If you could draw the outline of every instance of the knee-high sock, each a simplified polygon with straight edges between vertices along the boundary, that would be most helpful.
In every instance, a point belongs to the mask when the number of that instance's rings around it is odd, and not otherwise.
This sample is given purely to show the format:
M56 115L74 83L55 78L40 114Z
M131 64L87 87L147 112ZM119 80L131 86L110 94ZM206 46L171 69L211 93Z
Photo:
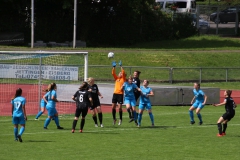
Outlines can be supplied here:
M137 120L137 116L136 111L133 111L133 115L135 122Z
M193 112L192 110L189 110L190 121L194 122L192 121L194 121L194 117Z
M44 127L47 127L49 124L51 120L51 118L46 118L44 125Z
M98 116L100 124L102 124L103 116L102 112L97 114L99 115Z
M82 119L81 122L80 126L80 130L82 130L84 126L85 122L85 119Z
M44 113L42 111L39 111L35 118L37 119Z
M154 124L154 117L151 111L149 114L152 124L153 126Z
M19 133L19 135L22 135L25 130L25 127L21 126Z
M223 124L223 131L221 131L225 133L227 128L227 123L225 124Z
M127 111L129 115L130 120L132 118L131 109L129 108L128 107Z
M54 116L54 119L56 126L61 126L59 124L59 120L58 116Z
M112 114L114 121L116 118L116 109L112 109Z
M197 114L197 115L199 119L200 122L202 122L202 117L200 113Z
M95 124L99 124L97 122L97 116L95 115L96 116L92 116L92 118Z
M140 112L138 115L138 125L141 125L142 115Z
M119 108L119 116L121 121L122 119L122 113L123 115L122 109L120 110Z
M17 138L18 132L18 128L14 127L14 134L16 140Z
M73 120L72 129L74 129L75 130L77 123L78 120L73 119L75 120Z
M222 125L223 124L219 123L216 125L218 126L219 134L222 134Z

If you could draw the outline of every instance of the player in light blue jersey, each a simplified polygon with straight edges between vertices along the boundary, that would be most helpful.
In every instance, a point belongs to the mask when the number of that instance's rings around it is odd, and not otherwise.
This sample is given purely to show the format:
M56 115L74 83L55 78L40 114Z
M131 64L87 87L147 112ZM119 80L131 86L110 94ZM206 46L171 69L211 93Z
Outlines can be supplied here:
M135 83L131 83L133 82L133 80L132 76L129 76L128 81L123 84L122 88L124 92L124 102L126 106L126 107L128 111L131 107L133 111L133 116L136 124L137 126L137 120L136 107L135 109L136 105L136 101L134 93L135 90L141 91Z
M149 115L151 122L153 128L154 126L154 117L152 113L152 109L150 100L149 96L154 96L154 93L150 87L148 87L149 83L148 79L143 81L143 86L140 87L141 93L139 105L138 123L138 127L142 126L141 125L142 115L145 108L146 108L149 114Z
M54 118L55 124L56 122L57 129L63 129L63 127L60 127L59 122L57 109L56 111L56 102L58 102L57 97L56 91L57 87L58 86L54 83L51 83L50 91L46 94L47 99L44 97L43 97L45 102L46 101L47 103L46 108L48 111L48 117L45 121L44 125L44 129L47 129L47 127L49 124L52 118ZM48 102L47 100L48 98Z
M202 125L203 121L202 122L202 117L200 113L201 109L203 109L204 106L207 100L207 96L205 94L200 88L200 84L198 83L194 83L194 87L193 92L194 96L191 102L192 106L189 108L190 122L192 124L194 124L195 123L194 118L193 110L197 109L196 110L196 113L199 119L199 125Z
M15 141L23 142L21 137L23 133L25 130L25 122L27 119L25 106L26 102L26 99L20 95L22 95L22 89L20 88L19 87L16 91L15 95L12 99L11 101L12 107L12 122L14 125L14 131ZM19 133L18 131L18 127L19 123L21 126Z
M47 95L46 97L48 91L50 90L51 84L49 84L47 89L43 90L43 91L47 93L42 97L45 97L46 101L45 102L44 98L42 98L40 103L41 107L41 109L38 113L35 118L35 120L39 120L38 119L45 111L48 99Z

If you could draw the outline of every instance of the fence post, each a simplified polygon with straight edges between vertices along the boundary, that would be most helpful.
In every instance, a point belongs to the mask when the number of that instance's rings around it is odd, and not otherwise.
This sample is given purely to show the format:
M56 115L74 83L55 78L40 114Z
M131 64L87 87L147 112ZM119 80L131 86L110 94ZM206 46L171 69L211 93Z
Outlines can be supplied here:
M226 68L226 82L228 82L228 68Z
M201 83L202 77L202 68L200 68L200 76L199 83Z
M173 68L169 68L169 83L171 83L172 85L173 81Z

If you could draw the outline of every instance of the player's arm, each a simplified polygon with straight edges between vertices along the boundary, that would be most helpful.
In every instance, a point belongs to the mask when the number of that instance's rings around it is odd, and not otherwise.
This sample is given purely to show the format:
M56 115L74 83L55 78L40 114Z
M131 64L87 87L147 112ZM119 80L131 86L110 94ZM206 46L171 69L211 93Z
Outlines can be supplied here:
M196 97L194 96L191 102L192 105Z
M12 115L13 117L14 106L13 99L11 105L12 103Z
M72 96L72 100L74 101L78 101L76 99L78 91Z
M22 104L22 107L24 115L24 119L27 120L27 117L26 113L25 104Z
M98 97L99 95L102 99L103 98L102 94L98 91Z
M51 98L53 101L58 102L57 98L56 97L56 93L55 91Z
M216 107L217 106L225 105L226 103L226 101L223 102L218 104L214 104L212 105Z
M118 76L117 78L115 67L113 67L112 70L112 75L116 81L118 78Z
M205 94L204 96L204 102L202 104L204 105L205 104L207 100L207 96Z

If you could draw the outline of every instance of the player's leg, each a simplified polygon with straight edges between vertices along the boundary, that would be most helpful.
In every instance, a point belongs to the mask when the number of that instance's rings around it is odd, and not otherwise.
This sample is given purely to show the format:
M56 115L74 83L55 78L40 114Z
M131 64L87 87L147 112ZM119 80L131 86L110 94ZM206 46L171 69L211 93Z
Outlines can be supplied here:
M79 118L80 114L81 113L79 108L76 108L75 115L72 126L72 133L76 132L75 131L76 126Z
M97 109L98 117L100 124L101 127L103 127L103 122L102 124L103 120L103 116L100 104L96 109Z
M117 103L116 94L113 94L112 103L112 113L113 121L113 125L117 124L116 123L116 109Z
M152 111L151 104L148 103L146 107L147 107L148 112L151 122L153 128L154 126L154 115L153 117Z
M201 113L200 112L202 108L203 110L204 105L201 103L199 103L197 110L196 108L196 113L198 117L199 121L199 125L203 125L201 124L203 123Z
M144 109L144 105L143 104L139 104L139 108L138 121L138 127L142 126L141 125L141 122Z
M88 109L83 109L82 112L81 122L80 127L80 131L78 132L82 133L85 123L85 118L87 114Z
M193 124L195 123L194 119L194 115L193 112L197 107L197 103L195 102L189 109L190 123Z
M119 109L119 121L118 125L121 125L122 123L122 117L123 113L122 109L123 99L123 94L119 94L117 98Z
M221 135L222 137L222 124L220 124L224 121L224 117L228 116L226 114L226 113L218 119L217 124L219 133L216 135L220 137Z
M41 106L41 109L36 116L35 119L36 121L45 111L45 106Z
M44 124L44 129L48 129L47 128L50 122L52 117L53 117L55 113L54 112L51 108L47 108L48 112L48 116L45 121Z
M57 129L62 129L64 128L60 126L59 122L58 113L56 109L56 108L53 109L54 111L54 120L57 127ZM52 116L51 118L53 118ZM54 110L54 109L55 109L56 110Z
M222 134L223 136L226 135L227 123L231 120L225 120L224 122L223 120L222 129L223 127Z
M94 120L95 127L98 127L97 119L95 107L93 106L94 107L90 107L90 109L92 116L93 122Z

